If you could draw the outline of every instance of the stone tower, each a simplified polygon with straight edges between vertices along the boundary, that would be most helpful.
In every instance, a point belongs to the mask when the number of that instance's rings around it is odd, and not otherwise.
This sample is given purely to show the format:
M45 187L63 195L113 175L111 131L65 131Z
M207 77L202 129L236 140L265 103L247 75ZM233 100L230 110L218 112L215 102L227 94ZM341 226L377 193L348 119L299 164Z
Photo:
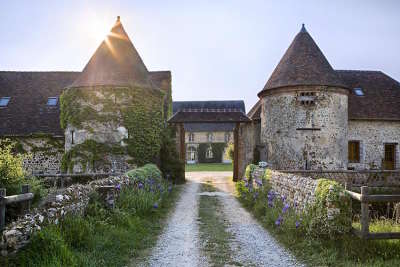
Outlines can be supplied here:
M261 122L261 142L266 145L267 160L274 168L281 169L345 169L347 165L348 101L348 89L340 79L303 25L302 29L296 36L270 77L262 91L258 95L262 101Z
M61 97L61 124L65 131L65 153L62 164L62 170L72 172L97 172L124 171L135 166L150 162L157 162L160 145L160 135L165 123L165 105L169 105L168 101L170 97L170 72L160 72L152 73L148 71L140 56L125 31L118 16L116 23L72 85L65 89Z

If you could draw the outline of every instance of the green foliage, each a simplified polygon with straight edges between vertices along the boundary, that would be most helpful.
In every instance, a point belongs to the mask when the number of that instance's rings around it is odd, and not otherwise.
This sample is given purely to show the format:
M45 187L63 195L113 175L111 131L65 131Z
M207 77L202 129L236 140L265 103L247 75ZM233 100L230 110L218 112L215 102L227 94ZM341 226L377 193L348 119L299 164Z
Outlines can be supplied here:
M68 216L57 225L47 225L39 232L35 233L30 243L14 257L0 257L0 266L113 266L126 266L137 258L145 258L157 241L157 237L161 232L168 213L174 205L179 190L175 187L170 190L166 190L166 185L161 179L156 182L150 178L146 180L149 186L141 190L140 201L138 196L139 190L136 183L131 187L123 189L116 203L116 209L107 209L97 193L93 193L90 197L89 204L84 216ZM150 177L161 176L154 165L145 166L144 173ZM149 211L148 206L141 206L146 199L158 200L158 207L154 207L153 201ZM161 187L164 192L159 192ZM149 185L151 180L153 187Z
M343 187L335 181L324 179L319 179L315 194L315 203L311 206L309 208L308 212L311 218L308 231L312 235L325 236L329 238L335 238L340 235L350 232L351 228L351 222L352 218L350 202L350 198L346 193Z
M271 207L268 203L268 193L270 189L268 183L261 188L257 187L253 189L249 189L246 185L245 181L240 181L236 185L239 200L275 238L295 255L303 263L308 266L400 266L400 240L366 240L360 239L349 233L337 235L335 238L328 238L325 233L325 230L321 230L321 234L310 234L310 224L313 219L313 215L305 213L295 213L291 207L282 214L283 204L282 199L274 198ZM370 228L372 232L394 231L399 226L390 221L372 221ZM326 191L327 184L321 184L321 197L329 195ZM282 219L281 223L276 226L276 222L280 215Z
M195 164L186 164L185 169L186 172L198 172L213 171L211 172L218 171L232 171L233 169L233 165L230 163L199 163Z
M161 172L156 165L152 164L146 164L145 166L131 170L126 173L127 176L137 183L139 182L144 183L142 184L147 183L150 178L153 182L161 183L162 181L162 174Z
M147 162L156 162L158 158L161 145L161 133L164 127L164 93L159 90L154 90L146 88L141 88L121 87L117 88L111 87L98 87L94 88L75 88L64 91L60 99L60 117L61 127L65 129L68 125L91 132L95 132L90 123L107 123L111 121L117 122L128 130L129 137L123 141L128 145L124 149L107 151L112 154L116 152L124 151L133 158L132 163L139 165L143 165ZM94 157L99 158L103 158L104 154L102 151ZM102 106L102 110L99 111L93 108L94 105ZM75 156L73 153L68 156L71 160ZM68 169L70 167L63 165L64 169ZM80 152L85 148L80 147Z
M11 185L20 183L22 181L25 174L23 170L23 161L24 157L20 154L13 154L12 151L15 143L9 141L11 140L0 140L0 187L6 187Z
M176 184L183 183L185 180L185 167L184 162L180 159L176 148L175 131L175 127L167 127L162 134L162 143L160 153L160 169L164 175L170 177Z
M222 162L222 158L226 144L227 143L200 143L198 149L198 157L199 163L220 163ZM207 158L206 156L206 152L209 148L210 147L211 147L213 158Z
M249 164L246 168L245 173L245 177L250 180L251 178L252 180L252 175L254 171L257 167L257 166L253 164Z
M230 144L229 142L227 148L225 152L225 156L229 159L233 161L234 159L234 145L231 141Z

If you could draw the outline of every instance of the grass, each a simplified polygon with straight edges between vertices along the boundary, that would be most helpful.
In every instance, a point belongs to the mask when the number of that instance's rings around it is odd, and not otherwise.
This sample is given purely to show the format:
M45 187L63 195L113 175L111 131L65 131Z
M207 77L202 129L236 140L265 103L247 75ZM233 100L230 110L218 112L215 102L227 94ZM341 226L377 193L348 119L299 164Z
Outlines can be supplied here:
M233 165L230 163L200 163L196 164L186 164L185 169L186 172L193 172L212 171L232 171L233 169Z
M117 202L117 208L113 210L107 210L95 195L91 200L85 216L73 216L67 217L58 225L49 225L34 235L29 245L14 256L0 258L0 266L121 266L125 266L148 256L151 248L155 245L158 236L161 232L168 214L179 194L180 187L176 186L169 194L165 192L157 207L153 207L153 201L149 204L152 208L145 208L149 199L139 200L133 196L138 189L132 189L122 192ZM135 209L140 209L140 212L135 212Z
M307 218L298 218L294 211L290 210L282 215L282 204L269 207L267 203L267 198L266 194L268 190L260 190L256 199L252 193L248 194L239 193L239 199L245 208L249 210L257 219L280 243L286 247L300 260L310 266L400 266L400 240L362 240L350 234L344 235L334 239L313 237L307 234ZM398 229L399 226L390 221L372 221L370 230L373 232L378 232L389 231L389 229ZM279 215L284 216L282 222L278 227L275 223ZM295 225L296 221L300 222L300 226L296 229Z
M203 252L209 258L209 263L213 266L224 266L227 264L239 266L239 264L233 261L231 257L233 253L229 244L232 238L231 234L226 231L226 225L220 216L221 212L221 204L216 196L212 196L200 195L199 208L200 234L202 240L204 240L203 247ZM202 184L201 189L202 192L212 192L216 191L214 187L209 184Z

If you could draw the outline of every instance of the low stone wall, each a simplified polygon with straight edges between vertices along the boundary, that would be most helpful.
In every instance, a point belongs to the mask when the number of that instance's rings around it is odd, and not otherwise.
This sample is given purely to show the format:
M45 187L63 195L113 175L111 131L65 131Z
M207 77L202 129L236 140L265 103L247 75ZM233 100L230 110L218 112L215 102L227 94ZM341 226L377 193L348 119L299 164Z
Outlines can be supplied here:
M61 218L68 214L83 214L84 211L88 204L91 193L97 190L98 186L110 185L121 186L121 187L129 185L132 181L128 176L123 175L121 176L111 177L104 179L93 181L85 185L79 184L75 184L65 189L62 193L55 195L52 201L48 201L43 207L35 209L17 220L6 226L2 234L2 238L0 244L1 253L3 256L16 251L27 244L32 234L36 231L40 230L43 225L50 224L57 224Z
M303 210L309 204L313 203L315 200L315 192L318 182L318 181L308 177L297 176L297 175L278 172L273 170L268 170L270 175L268 180L271 185L273 190L280 195L285 197L287 202L294 207L298 209ZM252 172L253 179L261 180L265 173L266 169L258 167Z

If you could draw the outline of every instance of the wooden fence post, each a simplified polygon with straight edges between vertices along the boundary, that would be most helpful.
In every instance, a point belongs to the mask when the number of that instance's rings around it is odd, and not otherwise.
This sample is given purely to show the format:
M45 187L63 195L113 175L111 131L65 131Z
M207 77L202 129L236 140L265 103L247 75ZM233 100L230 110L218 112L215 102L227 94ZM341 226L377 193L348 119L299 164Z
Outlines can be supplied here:
M5 224L5 218L6 204L5 200L6 194L6 189L4 188L0 188L0 230L1 232L4 228Z
M23 215L24 213L29 211L30 210L31 200L28 200L28 201L21 203L21 209ZM30 186L29 184L25 184L21 186L21 192L22 194L29 193L30 191Z
M368 237L369 233L369 209L368 200L366 199L368 196L368 187L366 186L362 186L361 189L361 233L363 238L364 238Z

